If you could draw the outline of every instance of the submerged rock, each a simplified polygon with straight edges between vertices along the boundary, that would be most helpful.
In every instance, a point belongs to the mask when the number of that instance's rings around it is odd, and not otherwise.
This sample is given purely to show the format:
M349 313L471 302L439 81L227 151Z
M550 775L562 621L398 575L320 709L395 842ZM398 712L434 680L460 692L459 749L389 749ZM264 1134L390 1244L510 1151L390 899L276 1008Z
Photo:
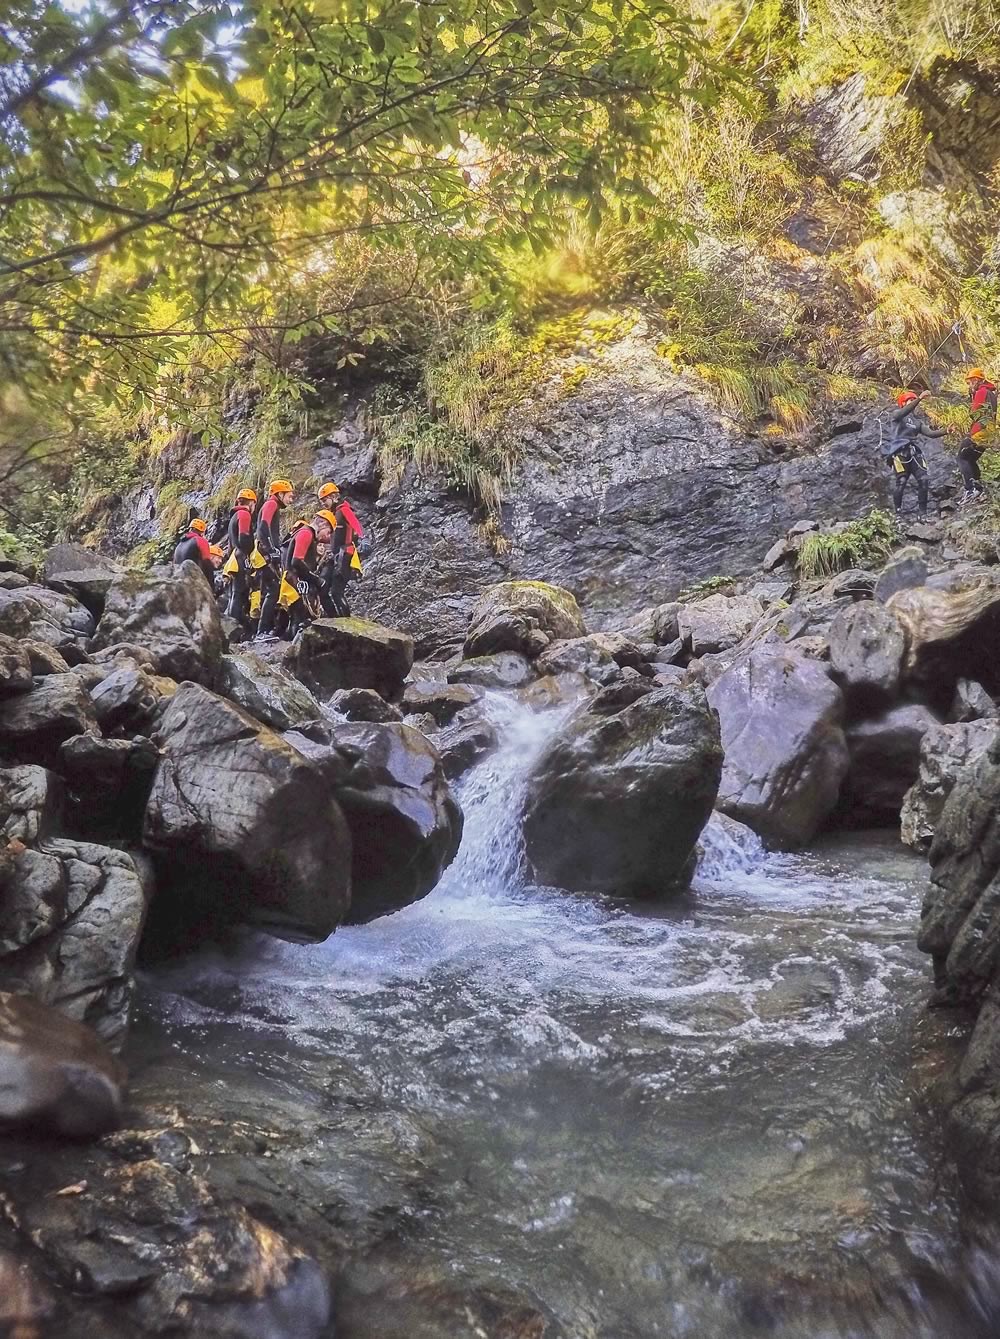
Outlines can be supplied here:
M712 810L719 783L722 760L717 724L699 686L656 688L643 681L643 690L631 700L604 694L573 716L551 743L534 769L524 821L525 851L538 881L569 890L632 897L660 896L686 886L691 876L696 841Z
M750 826L771 845L786 848L802 847L816 834L836 804L850 758L842 726L843 698L821 664L789 650L783 653L769 645L758 649L720 676L708 690L708 703L718 711L725 759L717 806L725 813Z
M143 843L155 854L163 886L153 910L151 934L156 938L177 933L195 938L212 924L246 923L293 940L324 940L346 916L350 903L351 840L343 814L314 766L288 742L237 707L197 684L181 684L164 712L156 738L162 750L145 815Z
M960 774L984 752L997 733L999 723L989 720L944 725L936 723L926 731L921 742L918 776L904 798L901 811L901 836L904 843L922 852L929 850L942 810Z
M225 648L220 613L211 589L202 572L192 563L186 563L180 569L169 571L130 572L117 579L108 590L103 614L93 639L94 650L100 650L121 643L136 643L152 655L158 671L178 681L190 680L212 686Z
M357 688L372 689L386 700L395 701L402 695L404 682L413 664L414 648L412 639L402 632L357 618L318 619L310 624L291 645L285 655L285 666L321 700L327 700L334 691Z
M516 652L531 658L538 655L552 641L576 638L585 635L586 628L575 598L570 591L539 581L509 581L490 587L478 600L472 611L464 648L465 657L474 658L504 652Z
M91 1138L116 1128L120 1117L124 1069L90 1029L32 998L0 991L0 1127L25 1127L32 1131L76 1138Z

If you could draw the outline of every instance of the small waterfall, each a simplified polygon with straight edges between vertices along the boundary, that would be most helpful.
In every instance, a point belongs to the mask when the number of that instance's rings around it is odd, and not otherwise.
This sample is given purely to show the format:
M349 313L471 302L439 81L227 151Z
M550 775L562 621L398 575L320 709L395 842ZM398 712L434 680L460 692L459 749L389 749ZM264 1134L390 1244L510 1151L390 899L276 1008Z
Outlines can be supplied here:
M723 881L729 875L748 873L760 867L768 858L762 842L752 829L714 810L700 837L697 876L701 879L713 882Z
M504 894L523 884L523 845L521 823L531 772L547 746L573 709L568 705L542 712L497 693L487 696L487 711L501 741L497 751L473 770L458 790L466 819L461 850L440 886L449 893L470 890L489 895Z

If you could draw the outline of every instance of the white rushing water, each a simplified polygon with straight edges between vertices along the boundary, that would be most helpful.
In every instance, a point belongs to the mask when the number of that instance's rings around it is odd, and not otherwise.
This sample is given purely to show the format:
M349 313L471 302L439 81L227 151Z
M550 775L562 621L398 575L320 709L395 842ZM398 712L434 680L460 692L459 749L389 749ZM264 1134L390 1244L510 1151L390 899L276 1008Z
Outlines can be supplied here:
M716 818L707 827L693 893L670 906L622 906L530 886L523 873L519 821L528 773L564 713L537 714L497 696L490 701L504 744L464 782L464 846L439 887L422 902L367 926L342 929L327 944L304 948L254 938L237 954L214 953L157 975L154 995L175 1044L206 1052L223 1033L245 1037L246 1064L309 1086L324 1054L352 1067L384 1107L431 1139L436 1177L455 1165L468 1169L444 1189L404 1254L409 1265L502 1282L530 1295L576 1339L669 1336L935 1336L955 1302L924 1298L922 1275L954 1276L965 1268L955 1207L933 1122L919 1120L910 1093L910 1032L921 1007L924 966L912 943L922 875L919 862L886 841L853 840L811 855L769 856L749 830ZM978 1303L950 1336L976 1335L985 1304Z

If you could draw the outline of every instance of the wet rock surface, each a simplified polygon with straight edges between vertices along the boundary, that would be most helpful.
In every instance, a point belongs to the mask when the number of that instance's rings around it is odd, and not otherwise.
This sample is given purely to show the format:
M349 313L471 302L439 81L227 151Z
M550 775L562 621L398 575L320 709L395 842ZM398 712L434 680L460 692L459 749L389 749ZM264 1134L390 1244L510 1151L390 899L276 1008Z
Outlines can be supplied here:
M288 649L284 659L285 666L321 700L327 700L335 691L347 689L371 689L388 701L397 701L402 694L404 682L413 664L414 651L412 638L396 630L356 618L315 620Z
M791 651L782 653L766 647L753 651L744 662L725 672L708 690L708 702L719 714L725 759L717 807L747 825L774 846L792 848L804 845L817 833L837 803L841 783L848 770L849 756L843 729L843 697L821 664Z
M470 614L469 628L464 645L464 655L469 658L513 652L532 658L540 654L550 642L581 637L587 632L578 604L571 592L542 581L513 581L499 584L488 589L475 604Z
M722 761L717 727L700 688L653 688L644 686L638 696L607 690L569 721L540 759L533 774L524 821L525 851L538 882L559 888L622 897L653 897L675 891L689 883L694 846L716 800Z
M989 720L942 725L936 723L926 731L921 741L918 777L904 798L901 815L901 837L906 844L922 852L929 850L942 811L959 775L983 753L997 733L997 723Z
M148 572L130 572L115 580L107 591L103 613L93 638L92 648L98 651L122 643L137 643L153 658L157 671L178 681L185 679L213 685L225 647L220 614L211 590L201 571L193 564L185 564L179 571L155 570Z
M156 856L163 886L154 908L152 934L169 936L172 924L194 943L212 925L235 923L253 924L294 939L324 939L345 916L350 904L351 839L342 813L314 767L300 752L244 711L198 685L186 683L173 695L159 725L157 740L163 754L156 771L145 815L143 842Z

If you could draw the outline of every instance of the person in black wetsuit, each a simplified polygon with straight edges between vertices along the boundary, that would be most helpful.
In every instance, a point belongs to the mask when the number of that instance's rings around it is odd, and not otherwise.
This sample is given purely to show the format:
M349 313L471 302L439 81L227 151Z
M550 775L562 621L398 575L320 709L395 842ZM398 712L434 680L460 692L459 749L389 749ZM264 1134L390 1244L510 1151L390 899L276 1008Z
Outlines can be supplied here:
M289 480L279 479L271 482L268 498L259 509L256 527L256 549L265 561L259 569L261 596L261 604L258 636L272 635L278 606L277 602L281 579L281 511L293 501L293 489Z
M258 499L255 490L245 487L238 493L229 517L227 532L230 555L226 568L231 577L228 602L226 612L245 627L249 626L249 603L251 570L250 557L254 542L253 511Z
M915 413L929 392L918 393L906 389L897 398L897 408L889 415L887 435L884 445L884 454L893 473L893 502L896 515L900 514L907 484L912 477L917 487L919 517L924 520L927 515L929 492L929 477L927 465L919 445L920 437L940 438L946 435L946 429L935 429Z
M330 545L335 523L333 514L325 510L318 513L310 523L303 522L294 532L285 546L285 555L279 601L288 611L287 634L290 640L309 619L309 612L299 590L300 583L318 598L326 614L333 614L324 584L316 569L319 545Z
M200 569L206 577L210 586L214 586L215 568L213 563L209 541L206 537L206 522L199 517L190 522L188 530L175 547L172 560L175 567L192 560Z

